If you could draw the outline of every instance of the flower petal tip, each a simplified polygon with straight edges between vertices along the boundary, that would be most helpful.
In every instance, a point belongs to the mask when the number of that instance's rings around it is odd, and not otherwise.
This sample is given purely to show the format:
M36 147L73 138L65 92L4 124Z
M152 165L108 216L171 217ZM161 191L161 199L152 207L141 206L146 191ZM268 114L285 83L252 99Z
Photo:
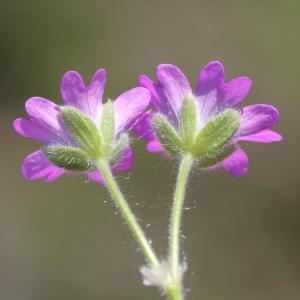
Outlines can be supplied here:
M42 179L46 182L48 183L52 182L60 176L64 174L65 170L61 168L54 166L47 158L40 149L30 154L24 159L21 170L24 177L29 180L34 181L32 180Z
M153 153L163 152L164 150L164 149L161 145L158 140L154 140L149 142L148 141L147 148L146 146L148 152Z
M22 129L22 123L24 119L22 118L18 118L14 120L12 124L13 127L16 132L21 135L24 136L24 131Z
M240 177L246 174L248 170L249 166L249 162L248 157L244 150L240 148L238 148L234 153L224 160L221 164L228 173L234 176L239 177Z
M256 104L244 107L241 109L242 115L241 126L239 130L239 136L245 136L255 134L261 131L272 127L276 125L279 121L280 116L279 112L277 108L271 105L263 104Z
M139 76L139 84L141 87L148 88L149 84L150 86L153 85L153 82L147 75L143 74Z
M208 93L213 90L218 89L223 86L224 82L224 67L222 63L218 61L213 61L204 66L204 68L200 70L200 74L199 74L196 86L196 95L200 95L198 96L204 95Z
M283 140L283 136L280 134L271 130L265 129L267 130L263 130L257 133L245 136L242 136L238 139L241 141L247 141L261 143L270 143L279 142Z
M103 68L101 68L97 70L94 74L90 83L90 85L95 83L100 85L104 85L106 82L106 70Z
M221 77L224 76L224 64L217 60L213 61L212 61L205 65L201 72L203 76L207 76L208 78L209 79L217 77Z

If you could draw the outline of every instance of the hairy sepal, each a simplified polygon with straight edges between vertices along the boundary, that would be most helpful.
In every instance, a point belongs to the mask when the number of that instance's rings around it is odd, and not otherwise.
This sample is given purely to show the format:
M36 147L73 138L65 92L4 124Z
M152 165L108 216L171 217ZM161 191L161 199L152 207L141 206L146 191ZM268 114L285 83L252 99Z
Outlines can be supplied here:
M227 109L224 111L215 118L208 123L198 134L195 140L195 142L192 148L192 152L196 157L207 156L215 157L215 153L222 153L223 148L228 145L230 141L236 132L240 125L240 116L239 112L233 109Z
M130 143L130 139L128 135L129 134L123 133L120 137L117 142L113 148L111 155L111 159L113 162L117 162L120 158L122 154L125 150L129 148Z
M101 143L101 152L102 156L109 156L112 154L114 142L115 142L115 119L113 106L111 101L109 100L108 102L103 105L102 110L100 121L100 126L99 131L100 129Z
M168 153L172 156L177 156L181 154L183 149L182 144L182 143L178 134L175 129L165 117L159 113L156 113L153 118L153 127L155 128L156 134L160 142L160 143Z
M206 168L215 165L219 163L225 159L233 153L236 149L237 148L233 145L228 145L221 150L219 151L212 151L209 153L200 157L198 160L198 165L202 168Z
M192 145L193 146L197 128L197 114L196 101L193 95L191 94L187 94L187 95L184 99L182 105L180 117L180 134L183 146L187 150L191 149Z
M69 171L77 171L81 172L83 171L87 171L93 168L93 162L89 158L86 152L78 148L66 146L45 146L42 150L49 160L55 165Z
M91 158L98 158L101 154L100 150L101 146L100 137L98 130L94 122L90 117L85 115L79 110L73 107L69 106L61 107L62 117L65 125L72 137L81 149L85 151Z

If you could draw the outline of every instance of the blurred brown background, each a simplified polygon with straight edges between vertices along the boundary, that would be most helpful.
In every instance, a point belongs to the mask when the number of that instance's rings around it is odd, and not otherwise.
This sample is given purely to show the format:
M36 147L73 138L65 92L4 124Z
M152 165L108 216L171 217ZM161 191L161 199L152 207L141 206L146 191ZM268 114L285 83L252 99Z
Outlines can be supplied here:
M254 80L253 90L244 104L267 103L276 105L281 113L281 123L276 129L284 135L284 142L271 145L253 144L245 146L250 158L250 171L244 178L233 178L222 172L212 174L195 170L190 185L184 220L184 248L189 266L185 284L191 291L186 299L241 300L283 300L300 298L300 219L299 156L299 52L300 4L299 0L273 1L132 1L0 0L0 115L1 162L0 253L0 300L39 300L160 299L156 289L142 286L138 268L143 262L140 254L105 191L101 186L87 182L83 177L64 177L51 184L27 181L21 176L20 167L23 157L40 146L13 133L11 123L14 118L24 115L24 101L31 96L40 95L60 103L59 82L63 73L70 69L77 69L88 81L96 69L102 66L108 70L108 84L105 96L113 98L123 91L136 85L138 75L145 73L153 76L158 63L174 63L183 69L193 84L200 68L210 60L219 59L225 64L227 80L246 74ZM167 220L176 169L172 162L164 161L158 156L146 154L143 141L134 144L137 155L135 167L129 176L119 176L119 181L132 206L144 225L149 224L148 232L156 249L163 255L167 240Z

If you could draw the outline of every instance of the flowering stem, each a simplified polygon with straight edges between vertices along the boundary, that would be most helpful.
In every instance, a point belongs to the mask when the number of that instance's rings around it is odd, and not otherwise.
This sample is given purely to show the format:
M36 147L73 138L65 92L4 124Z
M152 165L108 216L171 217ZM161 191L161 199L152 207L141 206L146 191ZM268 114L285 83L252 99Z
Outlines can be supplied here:
M166 289L166 294L169 300L184 300L184 295L183 297L182 289L180 284L175 285L177 286L173 286Z
M177 181L176 188L174 196L170 222L169 243L169 259L171 266L171 272L173 279L175 287L174 289L171 289L171 293L169 296L170 299L183 299L182 293L181 282L180 257L180 232L182 213L184 200L186 189L189 173L193 163L193 156L190 154L185 154L182 158L179 169ZM172 296L175 292L176 297Z
M97 166L101 173L106 183L106 187L110 193L112 198L121 212L129 227L136 240L143 251L146 258L151 265L151 266L156 267L160 264L151 246L146 238L144 233L142 229L138 223L136 218L129 206L125 198L120 190L118 185L114 178L109 165L106 160L100 160L97 162Z

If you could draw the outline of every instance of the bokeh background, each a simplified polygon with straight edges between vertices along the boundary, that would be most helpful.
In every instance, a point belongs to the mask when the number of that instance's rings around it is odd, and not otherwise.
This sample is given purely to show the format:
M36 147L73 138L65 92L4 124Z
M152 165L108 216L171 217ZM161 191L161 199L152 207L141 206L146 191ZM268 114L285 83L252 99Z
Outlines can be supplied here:
M245 145L250 158L250 170L244 178L233 178L222 172L212 173L195 170L190 183L184 219L183 245L189 266L184 285L190 290L187 299L242 300L283 300L300 298L300 255L299 118L299 54L300 4L298 0L232 1L179 1L27 0L0 0L0 144L1 162L0 187L0 300L39 300L160 299L155 288L143 287L138 269L143 262L141 255L102 186L87 182L83 177L65 176L51 184L27 181L21 176L20 166L25 156L39 146L17 135L10 124L14 118L24 116L24 101L35 94L60 102L59 81L63 73L71 68L79 71L88 82L96 68L105 67L109 73L106 97L114 98L123 91L136 85L141 72L154 76L156 64L173 63L182 68L194 84L200 68L210 60L219 59L225 64L227 80L245 74L254 80L253 90L244 104L267 103L276 105L281 113L281 121L277 130L284 135L284 142L271 145ZM146 227L156 249L163 255L167 240L167 227L168 213L176 172L174 163L146 153L142 140L134 145L137 157L135 167L130 174L119 176L119 181L133 208Z

